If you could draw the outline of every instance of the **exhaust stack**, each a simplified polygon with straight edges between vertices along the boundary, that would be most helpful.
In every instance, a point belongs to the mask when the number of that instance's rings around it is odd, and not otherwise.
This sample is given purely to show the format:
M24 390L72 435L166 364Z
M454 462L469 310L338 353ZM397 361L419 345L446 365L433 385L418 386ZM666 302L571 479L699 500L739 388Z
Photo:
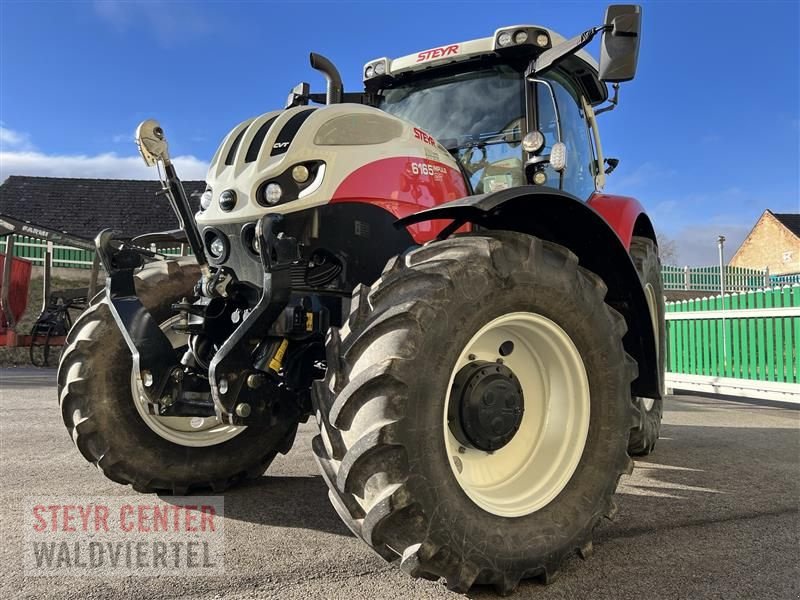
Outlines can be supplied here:
M312 52L310 55L310 61L311 67L323 73L327 81L326 104L329 105L343 102L343 85L341 77L338 71L331 61L322 55Z

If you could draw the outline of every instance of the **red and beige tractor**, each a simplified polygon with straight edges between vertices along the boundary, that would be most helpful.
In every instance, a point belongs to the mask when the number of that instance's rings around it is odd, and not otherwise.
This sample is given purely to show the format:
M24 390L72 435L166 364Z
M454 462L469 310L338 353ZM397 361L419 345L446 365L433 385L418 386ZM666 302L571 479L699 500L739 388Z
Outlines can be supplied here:
M291 92L286 108L243 121L229 132L212 159L198 213L193 213L170 158L163 129L153 120L140 124L136 138L147 165L158 165L165 195L178 217L181 229L120 241L111 230L99 233L95 243L108 276L106 289L70 330L58 377L62 416L81 454L111 479L143 492L217 491L264 472L276 455L291 450L299 422L314 416L320 429L312 445L333 505L345 524L377 553L416 577L443 578L451 589L465 591L475 583L491 584L505 594L527 576L552 581L565 555L589 553L594 526L615 512L613 497L619 478L633 467L630 456L651 452L660 427L664 337L659 260L653 226L636 199L602 193L605 177L619 161L603 158L596 115L617 106L618 83L634 77L639 42L640 8L633 5L609 6L604 23L568 41L545 27L524 25L501 28L485 38L435 48L393 60L380 58L364 65L364 91L345 94L338 72L326 58L311 54L311 65L327 77L327 93L311 93L304 82ZM190 244L194 258L168 261L145 248L171 239ZM599 65L582 49L598 34L602 39Z

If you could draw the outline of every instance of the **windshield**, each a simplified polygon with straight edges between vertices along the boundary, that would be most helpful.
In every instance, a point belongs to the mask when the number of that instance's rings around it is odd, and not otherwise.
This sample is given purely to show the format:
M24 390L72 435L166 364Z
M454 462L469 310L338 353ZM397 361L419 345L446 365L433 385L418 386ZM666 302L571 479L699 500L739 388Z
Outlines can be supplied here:
M476 194L523 184L522 151L520 144L525 111L524 79L521 73L507 65L496 65L480 70L439 76L400 84L382 91L379 106L384 111L412 122L433 135L444 146L453 153L468 173Z

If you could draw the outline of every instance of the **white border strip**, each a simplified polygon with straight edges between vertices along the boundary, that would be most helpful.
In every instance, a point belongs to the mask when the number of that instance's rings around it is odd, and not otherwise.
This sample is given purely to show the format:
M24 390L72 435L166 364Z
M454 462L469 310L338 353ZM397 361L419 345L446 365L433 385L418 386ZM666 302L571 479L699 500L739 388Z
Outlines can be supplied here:
M742 379L672 373L667 372L665 380L666 388L673 390L687 390L775 401L796 404L800 404L800 383L789 383L761 381Z
M800 317L800 307L778 307L774 308L757 308L721 310L715 310L683 312L665 312L665 318L666 321L675 320L724 319L745 318L763 318Z

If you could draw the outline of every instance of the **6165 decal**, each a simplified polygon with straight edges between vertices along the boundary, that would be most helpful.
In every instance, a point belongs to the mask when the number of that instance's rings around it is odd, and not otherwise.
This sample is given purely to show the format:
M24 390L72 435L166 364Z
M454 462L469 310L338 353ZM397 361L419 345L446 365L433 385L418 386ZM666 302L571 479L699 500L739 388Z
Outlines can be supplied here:
M411 171L413 175L433 176L440 175L445 175L449 172L447 166L424 162L411 162L410 165Z

